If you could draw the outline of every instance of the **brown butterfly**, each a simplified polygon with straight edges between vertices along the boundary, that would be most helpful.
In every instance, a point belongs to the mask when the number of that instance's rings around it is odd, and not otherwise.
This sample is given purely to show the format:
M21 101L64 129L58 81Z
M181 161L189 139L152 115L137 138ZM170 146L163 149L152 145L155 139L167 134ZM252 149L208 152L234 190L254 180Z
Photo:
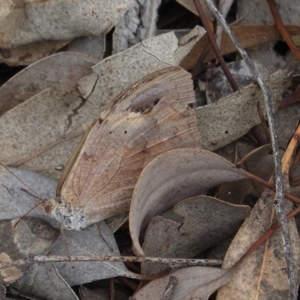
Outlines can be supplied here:
M148 75L134 84L108 104L104 108L79 145L68 163L58 185L56 199L50 199L40 205L41 209L46 213L57 219L67 229L82 229L94 223L129 210L133 190L141 172L146 165L160 154L174 148L193 147L200 147L200 139L197 129L195 112L186 104L194 102L193 84L189 73L178 67L168 67Z

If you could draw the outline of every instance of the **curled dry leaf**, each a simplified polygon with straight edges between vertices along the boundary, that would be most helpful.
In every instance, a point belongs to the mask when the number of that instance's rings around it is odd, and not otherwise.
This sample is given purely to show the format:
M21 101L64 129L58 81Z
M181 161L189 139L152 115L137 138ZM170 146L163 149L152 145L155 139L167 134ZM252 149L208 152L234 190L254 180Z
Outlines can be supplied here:
M245 260L233 274L232 280L218 291L217 300L238 299L244 300L265 299L289 299L289 281L287 277L286 264L283 251L282 233L278 229L270 238L253 253L245 259ZM233 266L239 259L257 240L270 226L277 219L273 208L274 193L266 189L246 220L236 235L227 252L224 261L223 268L227 269ZM295 263L299 265L300 255L300 244L298 232L294 220L289 220L289 231L291 239L293 258Z
M40 299L55 300L59 299L68 300L79 300L75 293L59 274L54 264L50 263L45 264L34 264L30 269L25 272L23 276L14 283L10 285L10 290L13 294L20 295L25 295L31 299Z
M8 112L0 118L1 133L0 138L0 161L12 165L21 165L27 169L40 172L57 179L61 176L61 171L56 167L65 165L80 140L78 136L84 133L93 121L99 114L101 108L126 88L143 77L162 68L179 63L202 36L205 31L200 27L196 27L192 32L178 41L173 32L155 37L137 45L117 55L107 58L93 68L93 73L80 80L80 87L86 100L78 96L76 90L63 96L46 90L29 99ZM30 85L25 84L22 89L30 91ZM87 96L91 93L91 97Z
M0 220L0 235L2 243L0 245L0 261L7 262L26 258L29 254L33 254L37 255L42 254L46 254L51 248L59 235L59 231L53 228L46 222L37 218L23 218L15 228L16 223L20 219L8 220ZM15 266L0 269L0 280L1 284L9 284L15 281L22 276L24 271L30 267L30 265Z
M225 270L207 267L187 267L175 271L168 275L158 279L154 280L138 291L133 297L136 300L146 300L150 299L155 300L160 300L165 293L170 281L170 276L174 276L176 278L177 284L173 290L172 295L170 299L174 300L185 299L197 299L206 300L215 291L221 286L230 280L231 274L230 270Z
M65 169L57 188L57 200L51 199L38 207L59 221L67 229L82 229L94 223L129 210L133 189L140 174L144 167L158 155L171 149L186 147L200 147L200 139L196 127L195 112L186 105L194 101L193 85L189 73L178 67L168 67L147 76L126 90L105 107L77 148Z
M200 149L177 149L164 153L147 165L141 174L134 190L129 217L130 234L137 254L141 256L145 254L139 243L139 235L141 230L145 229L151 219L156 215L158 215L172 208L175 204L184 199L205 193L207 189L224 182L238 180L246 178L233 164L219 156L211 152Z
M114 0L108 1L102 0L98 1L90 0L75 0L71 1L61 0L42 1L42 2L20 0L9 12L6 16L0 19L0 48L11 48L43 40L66 40L81 36L97 36L105 34L115 25L132 3L132 0ZM10 0L1 0L9 6Z
M230 236L236 233L243 221L250 214L250 208L246 206L233 205L212 197L204 196L197 196L192 198L186 199L176 204L172 210L176 215L183 218L182 222L175 221L159 216L154 217L147 228L142 248L146 256L163 257L183 257L190 258L194 257L202 251L211 247ZM162 271L166 267L159 264L149 263L142 263L142 269L144 274L152 274Z

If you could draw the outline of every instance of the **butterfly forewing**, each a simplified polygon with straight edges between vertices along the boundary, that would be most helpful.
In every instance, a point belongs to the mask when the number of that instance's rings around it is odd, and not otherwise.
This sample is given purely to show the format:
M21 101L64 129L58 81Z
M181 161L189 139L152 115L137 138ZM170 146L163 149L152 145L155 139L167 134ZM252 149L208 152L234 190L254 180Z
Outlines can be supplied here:
M177 67L171 67L159 71L146 77L132 86L105 107L99 118L85 137L85 141L66 177L62 186L61 195L61 201L69 203L72 207L82 208L88 224L105 219L128 210L134 187L139 176L144 167L159 154L175 148L190 147L200 147L199 135L197 130L195 112L186 105L194 101L193 85L189 73Z

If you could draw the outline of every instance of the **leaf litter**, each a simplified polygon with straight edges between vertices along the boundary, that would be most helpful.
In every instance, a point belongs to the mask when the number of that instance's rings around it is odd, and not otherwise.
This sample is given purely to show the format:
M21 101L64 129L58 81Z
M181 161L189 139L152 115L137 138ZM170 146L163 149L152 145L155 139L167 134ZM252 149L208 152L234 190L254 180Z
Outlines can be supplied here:
M136 254L157 257L205 257L205 251L236 232L249 213L249 207L241 205L248 194L259 195L263 187L251 184L240 168L246 168L268 180L272 172L272 166L269 162L266 169L260 167L272 158L267 146L246 156L237 167L224 159L208 151L218 149L245 135L253 126L262 123L257 111L257 104L262 98L262 93L256 85L251 83L242 90L224 97L214 104L195 109L202 149L179 149L164 153L140 168L141 176L131 188L134 192L130 213L129 223ZM76 146L101 110L122 91L149 74L171 65L194 66L197 55L193 58L193 51L206 42L203 28L197 27L186 36L178 39L174 32L144 40L143 34L136 38L142 41L126 51L131 41L124 47L125 51L98 62L83 40L76 51L89 54L62 53L51 56L27 68L0 89L0 94L14 100L10 103L4 100L5 112L0 121L6 133L0 135L2 147L0 161L51 176L54 180L23 170L13 169L30 186L38 185L34 188L38 195L48 199L54 197L57 180ZM261 299L288 297L289 286L285 271L285 265L280 233L276 233L233 273L230 268L273 222L272 193L265 191L233 241L224 260L223 269L207 267L190 267L186 261L187 266L152 281L135 293L132 299L187 299L194 298L207 299L215 291L227 283L218 293L218 299L227 299L257 296ZM56 286L57 297L68 299L78 299L69 287L116 276L134 277L122 261L116 262L81 262L46 264L19 266L13 266L16 283L10 286L10 291L23 296L47 297L47 287L33 279L51 273L50 286ZM67 240L69 255L123 255L131 251L126 222L121 229L127 237L127 250L123 249L105 223L101 222L83 231L67 231L64 238L60 237L48 254L53 255L68 256L64 240ZM18 219L30 210L37 201L20 188L29 190L5 169L1 174L1 219L9 225L9 219ZM291 84L292 78L289 72L276 69L269 70L272 74L267 80L273 91L273 107L275 111L282 94ZM289 108L277 113L279 136L283 149L290 137L294 125L294 111ZM260 44L262 31L266 34L266 41L273 41L277 38L267 25L258 25L255 39L242 37L243 45ZM59 227L58 222L34 208L16 227L25 228L22 224L34 216L48 222L55 227ZM55 36L56 41L35 41L33 45L40 43L42 47L59 48L55 43L66 45L75 36ZM24 60L13 55L19 51L31 51L30 44L25 44L14 49L4 49L0 55L9 53L8 58L15 62ZM145 262L141 265L143 273L155 273L164 269L161 264ZM298 265L298 236L294 222L290 221L290 229L296 260ZM12 2L8 0L0 10L1 22L9 17L13 10ZM59 57L66 64L62 81L61 76ZM235 192L241 181L247 187L243 193ZM3 249L4 261L10 261L10 250ZM156 9L148 17L153 29ZM28 240L32 247L38 242L38 238L31 236ZM114 16L112 27L127 9ZM224 38L225 53L233 50ZM36 254L48 253L48 249L36 248ZM181 158L191 152L201 154L185 159ZM20 257L13 257L13 260L25 258L30 253L25 251ZM43 51L32 56L32 60L43 57ZM6 275L9 268L1 268L1 276ZM118 222L117 229L126 219L126 214ZM249 25L243 25L233 30L243 30ZM49 1L49 8L60 1ZM12 231L11 236L17 240L17 233ZM228 181L237 180L230 188ZM238 282L239 273L244 280ZM257 269L263 275L258 278ZM168 96L165 101L174 101ZM221 188L212 188L223 183ZM220 200L229 200L235 205ZM61 296L64 288L67 295ZM114 289L110 286L110 297ZM260 58L262 65L266 67L264 61ZM30 281L31 287L26 290ZM57 71L53 66L57 63ZM238 6L244 3L240 0Z

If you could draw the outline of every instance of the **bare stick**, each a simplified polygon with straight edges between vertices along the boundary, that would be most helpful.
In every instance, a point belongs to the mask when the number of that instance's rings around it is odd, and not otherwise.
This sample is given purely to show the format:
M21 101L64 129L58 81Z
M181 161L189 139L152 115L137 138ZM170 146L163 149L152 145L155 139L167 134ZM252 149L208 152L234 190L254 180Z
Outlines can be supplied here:
M275 174L276 198L274 202L277 217L281 226L281 230L283 237L284 250L286 263L287 263L288 275L290 282L290 299L297 299L297 284L296 275L292 252L288 224L286 216L284 212L284 191L283 178L281 170L281 166L277 135L275 131L275 126L274 115L271 104L271 99L272 93L270 88L264 81L258 72L257 72L253 63L247 54L231 31L226 21L220 14L214 4L211 0L206 0L207 5L229 36L242 57L258 83L262 90L264 98L264 102L271 134L271 142L274 155Z
M121 262L151 262L162 263L175 268L187 266L222 266L222 260L193 259L179 258L172 258L150 257L121 256L69 256L71 257L63 256L56 256L30 255L25 259L8 262L0 262L0 269L9 267L22 265L30 263L38 263L61 262L77 262L98 261Z

